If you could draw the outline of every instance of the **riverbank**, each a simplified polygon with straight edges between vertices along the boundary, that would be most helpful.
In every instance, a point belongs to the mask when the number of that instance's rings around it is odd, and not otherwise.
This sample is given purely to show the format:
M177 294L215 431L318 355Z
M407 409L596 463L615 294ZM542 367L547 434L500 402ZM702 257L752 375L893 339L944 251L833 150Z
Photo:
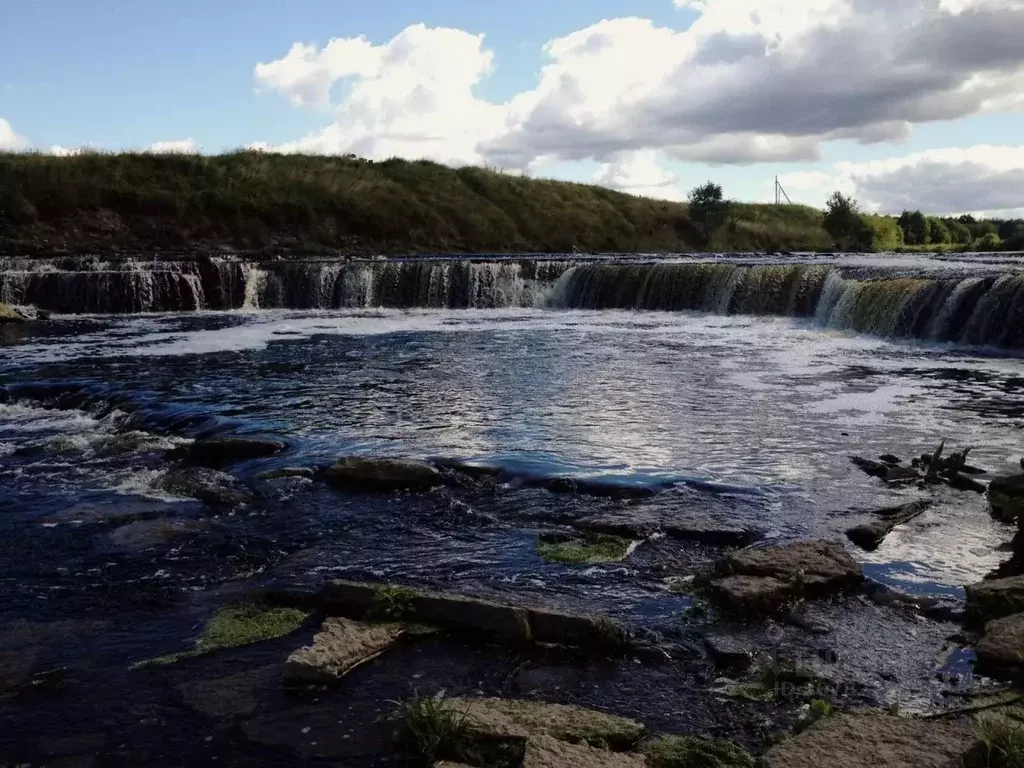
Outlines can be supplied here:
M596 186L528 178L477 167L452 168L425 161L393 160L373 162L351 157L320 157L240 152L218 156L90 153L66 157L31 154L0 154L0 253L35 254L193 251L212 254L230 252L349 254L638 252L830 250L833 242L823 228L821 211L805 206L733 205L732 220L707 243L701 236L684 204L641 198Z

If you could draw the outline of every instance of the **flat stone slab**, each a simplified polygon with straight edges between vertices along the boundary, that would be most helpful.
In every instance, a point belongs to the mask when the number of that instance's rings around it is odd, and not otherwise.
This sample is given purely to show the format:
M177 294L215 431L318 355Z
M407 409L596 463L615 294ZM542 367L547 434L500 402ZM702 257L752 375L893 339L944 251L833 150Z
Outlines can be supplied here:
M370 618L398 620L422 624L509 643L546 643L611 650L621 645L624 638L622 629L610 621L597 617L568 614L553 610L509 605L478 598L413 589L387 584L345 581L329 582L325 588L325 603L328 614L360 619Z
M710 518L680 514L632 511L606 513L587 517L572 522L572 526L581 530L635 538L645 538L660 532L677 539L722 546L748 546L760 539L761 533L737 526L718 522Z
M493 698L467 699L450 699L451 709L466 714L467 724L476 732L496 737L532 738L545 737L568 743L599 745L621 750L629 749L638 742L645 732L645 727L639 722L581 707L520 700Z
M734 608L757 611L773 611L793 599L815 598L858 585L863 581L863 569L840 545L821 541L804 541L785 545L741 550L730 554L716 565L716 570L720 577L710 583L711 592Z
M889 533L898 526L905 524L918 517L933 505L933 500L924 499L897 506L879 510L873 513L875 519L847 530L847 537L856 545L868 551L873 551L879 547Z
M527 740L522 768L647 768L647 762L644 756L631 753L618 753L591 747L584 744L572 744L546 736L539 736Z
M828 765L846 768L959 768L974 743L974 738L969 728L958 724L879 715L865 716L845 715L824 720L802 733L771 749L763 758L764 768L823 768Z
M392 647L405 632L405 627L399 623L377 624L365 623L337 617L327 617L314 639L313 644L293 652L285 663L284 674L286 681L294 683L327 684L337 681L358 666L376 658Z
M369 458L364 457L348 457L340 460L327 470L325 475L327 482L338 488L348 490L380 492L407 491L424 491L444 484L444 478L436 467L423 461L408 459Z
M1024 576L1017 576L1001 579L989 580L966 586L966 607L969 618L976 621L986 622L1014 614L1024 612Z
M978 662L984 668L1007 671L1021 667L1024 663L1024 612L989 621L985 626L983 636L976 647Z

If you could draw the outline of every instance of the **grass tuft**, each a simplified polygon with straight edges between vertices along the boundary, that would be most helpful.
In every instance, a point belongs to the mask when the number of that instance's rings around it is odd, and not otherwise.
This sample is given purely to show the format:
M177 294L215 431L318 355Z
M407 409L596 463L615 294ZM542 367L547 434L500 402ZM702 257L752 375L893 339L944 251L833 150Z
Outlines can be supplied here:
M1005 713L988 713L977 716L974 722L976 736L983 746L986 759L985 768L1024 768L1024 723L1021 719L1024 715L1020 710L1010 710Z
M466 713L454 710L442 695L429 698L414 698L399 704L397 714L400 721L400 740L403 747L416 761L430 767L438 760L463 752L469 733Z

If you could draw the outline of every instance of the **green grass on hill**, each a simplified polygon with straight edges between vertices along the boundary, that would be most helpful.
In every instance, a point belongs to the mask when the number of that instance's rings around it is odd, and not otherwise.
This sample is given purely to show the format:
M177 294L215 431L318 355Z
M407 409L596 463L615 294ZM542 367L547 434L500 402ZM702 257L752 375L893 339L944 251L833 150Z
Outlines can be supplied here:
M27 153L0 154L0 250L27 252L99 250L288 249L400 252L669 252L701 249L700 239L683 204L641 198L595 186L526 178L477 167L455 169L425 161L389 160L377 163L350 157L287 155L242 151L218 156L90 153L67 157ZM829 250L831 240L822 228L822 213L806 206L735 205L733 221L717 234L709 247L722 250Z

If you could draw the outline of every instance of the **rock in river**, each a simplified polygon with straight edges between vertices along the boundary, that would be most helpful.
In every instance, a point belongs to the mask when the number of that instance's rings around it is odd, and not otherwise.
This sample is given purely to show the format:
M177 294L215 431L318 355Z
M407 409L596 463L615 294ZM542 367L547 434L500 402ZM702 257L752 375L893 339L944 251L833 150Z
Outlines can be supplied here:
M289 656L284 669L285 679L290 682L320 684L335 682L361 664L376 658L393 646L404 633L404 625L397 623L376 624L335 617L328 617L314 638L313 645L299 649Z
M855 544L866 550L871 551L875 550L893 529L910 521L917 517L933 505L933 501L925 499L912 502L895 507L880 510L874 513L876 519L849 529L846 536Z
M693 541L718 546L747 546L758 541L760 533L732 524L718 522L708 517L678 512L643 511L630 509L626 511L612 511L579 519L571 523L575 528L599 533L636 538L645 538L660 531L673 538L686 541Z
M1016 576L1002 579L985 581L965 587L967 615L973 620L979 622L987 622L1017 613L1024 612L1024 576Z
M1002 520L1009 522L1024 518L1024 474L992 479L988 491L989 500L994 513Z
M862 569L839 544L820 541L806 541L778 546L742 550L731 554L717 564L716 569L720 577L710 582L711 592L733 608L764 612L775 610L784 606L789 600L819 597L844 589L859 585L863 580Z
M765 768L823 768L830 765L849 768L961 768L965 757L974 745L971 729L961 724L881 715L845 715L824 720L800 734L769 750L762 760Z
M159 482L160 488L174 495L195 498L208 504L221 507L233 507L248 504L253 501L253 495L232 475L206 468L193 467L167 474Z
M190 445L169 452L170 458L181 459L193 464L217 469L233 463L274 456L286 450L288 444L279 439L243 436L220 436L198 440Z
M1020 669L1024 662L1024 613L1018 613L988 622L985 626L983 636L976 647L979 666L986 670L1010 672Z
M408 490L427 490L443 484L442 474L433 466L419 460L357 457L348 457L340 460L326 471L326 480L334 486L346 490L386 492Z

